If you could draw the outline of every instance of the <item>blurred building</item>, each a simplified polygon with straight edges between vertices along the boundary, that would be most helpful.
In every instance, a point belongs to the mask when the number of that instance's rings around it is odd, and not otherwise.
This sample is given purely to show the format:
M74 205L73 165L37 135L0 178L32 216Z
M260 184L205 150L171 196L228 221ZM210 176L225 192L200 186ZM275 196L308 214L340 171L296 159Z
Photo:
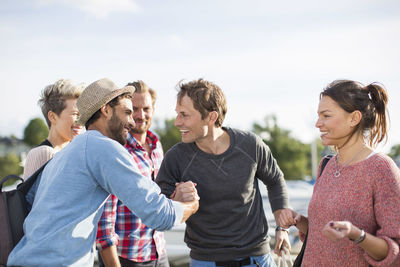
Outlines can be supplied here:
M20 157L22 162L24 162L26 155L26 154L31 148L31 147L27 145L20 139L13 137L1 137L0 140L0 157L4 157L8 155L9 153L13 153Z

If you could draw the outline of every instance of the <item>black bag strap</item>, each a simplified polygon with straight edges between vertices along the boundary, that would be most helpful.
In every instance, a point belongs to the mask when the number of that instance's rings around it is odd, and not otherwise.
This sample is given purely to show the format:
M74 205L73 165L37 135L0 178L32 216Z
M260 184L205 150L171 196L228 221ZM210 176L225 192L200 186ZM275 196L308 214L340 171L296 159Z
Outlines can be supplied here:
M323 172L325 167L329 161L333 156L334 155L329 154L331 155L326 155L323 159L322 164L321 162L321 167L319 176L321 176Z
M307 231L303 244L300 251L293 264L293 267L300 267L301 265L305 250L308 237L308 231ZM319 176L321 176L324 170L324 169L329 161L333 156L334 155L326 155L323 159L321 165Z
M2 191L3 185L5 182L11 179L16 179L21 181L22 183L23 181L24 180L20 177L16 175L12 174L10 175L9 175L3 178L2 179L0 182L0 191Z
M25 182L18 185L17 187L22 193L26 195L30 189L36 181L38 177L42 172L50 160L44 164L30 176L27 178Z

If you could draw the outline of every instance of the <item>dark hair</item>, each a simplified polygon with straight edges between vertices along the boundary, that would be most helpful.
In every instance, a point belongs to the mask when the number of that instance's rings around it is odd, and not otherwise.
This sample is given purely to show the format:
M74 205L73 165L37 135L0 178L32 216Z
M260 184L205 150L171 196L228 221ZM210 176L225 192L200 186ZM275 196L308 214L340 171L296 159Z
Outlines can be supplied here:
M113 110L114 112L115 105L116 107L119 103L119 100L125 98L131 99L132 98L132 94L128 92L126 93L124 93L114 98L105 105L109 105ZM88 129L88 127L100 118L101 111L99 109L89 118L85 124L85 128Z
M193 102L194 108L200 112L202 119L204 119L210 112L215 111L218 113L218 117L215 122L215 126L221 127L227 111L226 99L224 94L220 88L215 84L211 82L207 81L203 79L198 79L185 84L181 82L177 85L179 86L178 99L179 103L186 94Z
M130 83L129 83L125 86L131 86L135 87L135 92L133 93L140 93L138 94L149 92L150 95L152 99L152 105L154 108L157 96L155 90L147 86L143 81L139 80L138 81Z
M361 112L362 116L360 123L355 127L346 143L347 143L354 134L361 130L365 138L368 138L370 146L375 146L383 140L387 138L387 131L388 127L387 118L389 118L387 110L388 95L382 84L372 83L366 86L358 82L349 80L336 80L331 83L321 92L320 97L324 96L328 96L334 100L342 109L349 113L353 112L357 110Z

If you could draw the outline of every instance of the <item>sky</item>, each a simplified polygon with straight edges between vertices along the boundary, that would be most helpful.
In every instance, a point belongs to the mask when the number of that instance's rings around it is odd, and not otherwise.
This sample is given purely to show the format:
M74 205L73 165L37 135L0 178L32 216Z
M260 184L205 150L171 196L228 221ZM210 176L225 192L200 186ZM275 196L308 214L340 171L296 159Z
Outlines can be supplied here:
M224 125L250 131L254 122L262 124L267 115L276 114L279 126L291 131L292 136L308 143L320 135L314 126L316 119L319 94L327 84L337 79L351 79L364 83L381 82L389 93L389 111L391 119L388 142L377 149L388 153L391 146L400 143L400 0L337 0L333 1L317 0L289 1L251 0L246 1L228 0L177 1L163 0L2 0L0 7L0 74L1 89L0 110L0 136L14 135L21 138L25 127L31 118L42 117L37 101L43 88L61 78L65 78L88 84L105 77L112 79L118 86L140 79L158 92L155 117L161 121L175 116L176 86L180 80L189 81L200 78L212 81L221 87L227 97L228 111Z

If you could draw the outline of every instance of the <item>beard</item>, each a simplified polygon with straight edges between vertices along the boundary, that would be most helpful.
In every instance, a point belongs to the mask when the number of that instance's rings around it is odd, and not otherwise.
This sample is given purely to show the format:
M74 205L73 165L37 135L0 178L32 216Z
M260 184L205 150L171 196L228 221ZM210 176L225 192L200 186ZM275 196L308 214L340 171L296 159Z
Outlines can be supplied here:
M126 142L126 137L124 134L125 125L123 123L115 114L114 112L113 114L109 122L108 121L108 126L110 134L110 138L118 142L122 145L125 146Z
M147 132L151 125L152 121L153 120L149 119L145 121L144 120L140 120L140 122L146 123L142 125L138 125L137 121L135 119L136 126L131 129L131 133L138 134L143 134L147 133Z

